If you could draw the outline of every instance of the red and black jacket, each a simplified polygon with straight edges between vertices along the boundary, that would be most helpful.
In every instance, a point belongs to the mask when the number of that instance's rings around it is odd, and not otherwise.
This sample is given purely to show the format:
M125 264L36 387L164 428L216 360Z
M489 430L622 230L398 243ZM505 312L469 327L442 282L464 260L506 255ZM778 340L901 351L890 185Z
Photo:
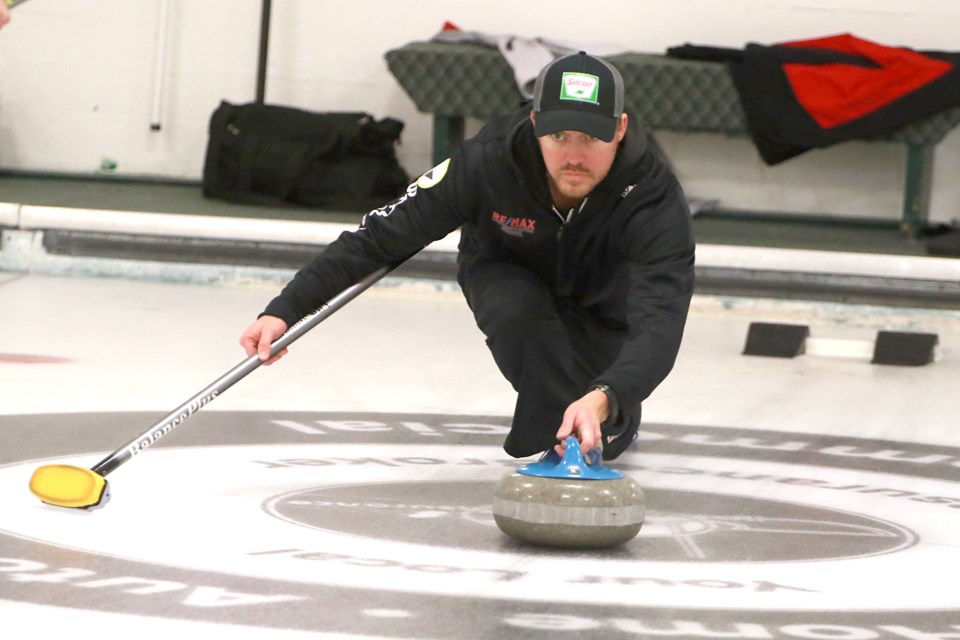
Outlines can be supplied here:
M960 104L960 54L934 51L919 52L908 48L885 46L847 34L769 45L749 44L743 50L687 45L669 49L668 54L674 57L728 62L731 75L745 113L752 138L762 158L772 165L796 156L812 148L821 148L844 141L883 136L913 121Z

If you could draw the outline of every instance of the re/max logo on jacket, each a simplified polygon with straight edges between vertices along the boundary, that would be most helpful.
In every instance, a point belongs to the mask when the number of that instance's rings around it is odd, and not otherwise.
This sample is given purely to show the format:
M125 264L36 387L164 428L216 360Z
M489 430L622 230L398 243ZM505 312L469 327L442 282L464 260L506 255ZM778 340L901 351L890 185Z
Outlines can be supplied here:
M509 235L517 237L521 237L525 234L534 232L536 221L531 219L506 216L496 211L492 211L492 220L500 226L501 231Z

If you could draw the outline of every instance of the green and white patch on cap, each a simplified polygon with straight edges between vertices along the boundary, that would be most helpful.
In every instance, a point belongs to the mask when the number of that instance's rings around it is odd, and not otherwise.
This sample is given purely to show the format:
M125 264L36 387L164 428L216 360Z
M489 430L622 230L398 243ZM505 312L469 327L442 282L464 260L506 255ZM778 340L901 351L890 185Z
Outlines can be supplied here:
M572 100L591 103L598 104L599 86L599 77L594 75L576 72L564 72L562 76L560 100Z

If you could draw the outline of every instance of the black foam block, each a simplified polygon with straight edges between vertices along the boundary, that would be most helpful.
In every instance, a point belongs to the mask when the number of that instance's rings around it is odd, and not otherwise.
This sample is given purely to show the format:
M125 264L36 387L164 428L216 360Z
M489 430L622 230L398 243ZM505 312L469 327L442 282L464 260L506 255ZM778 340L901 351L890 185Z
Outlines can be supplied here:
M933 361L938 340L938 334L905 332L879 331L876 338L872 363L905 366L923 366L929 364Z
M810 333L809 327L805 325L781 324L774 323L752 322L749 327L743 355L748 355L787 358L792 358L805 353L805 342Z

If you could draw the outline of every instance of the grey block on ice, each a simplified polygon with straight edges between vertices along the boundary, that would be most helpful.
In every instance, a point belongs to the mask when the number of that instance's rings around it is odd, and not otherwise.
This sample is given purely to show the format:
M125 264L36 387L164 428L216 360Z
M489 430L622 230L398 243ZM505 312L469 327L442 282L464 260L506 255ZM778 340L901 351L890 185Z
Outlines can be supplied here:
M540 546L575 548L598 548L615 546L627 542L637 535L644 521L645 497L641 488L632 478L626 477L610 480L587 480L540 477L512 473L505 476L497 485L493 503L493 515L498 526L506 534L523 542Z

